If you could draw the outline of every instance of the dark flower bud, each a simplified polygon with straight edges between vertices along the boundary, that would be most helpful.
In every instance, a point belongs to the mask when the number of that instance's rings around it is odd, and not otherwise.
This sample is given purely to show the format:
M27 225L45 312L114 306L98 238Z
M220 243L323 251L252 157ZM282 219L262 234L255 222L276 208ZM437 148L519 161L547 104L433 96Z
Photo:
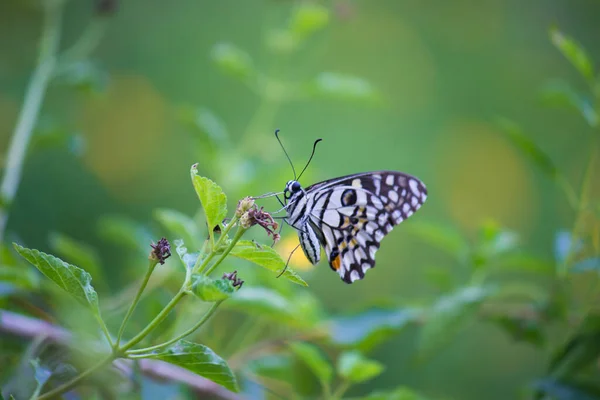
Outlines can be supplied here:
M160 263L161 265L165 263L165 260L171 256L170 244L167 239L163 237L155 244L153 243L151 244L152 250L150 253L149 258L150 260L154 260Z
M244 281L238 278L237 275L237 269L236 271L229 273L224 273L222 279L226 279L231 281L232 282L232 286L237 289L241 288L244 282Z

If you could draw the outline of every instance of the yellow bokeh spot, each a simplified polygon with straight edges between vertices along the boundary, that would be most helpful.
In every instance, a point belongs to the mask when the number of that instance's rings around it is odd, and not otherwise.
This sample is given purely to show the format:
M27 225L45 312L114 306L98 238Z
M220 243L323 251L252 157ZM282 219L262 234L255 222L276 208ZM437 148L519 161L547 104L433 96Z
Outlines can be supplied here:
M299 237L295 234L291 234L293 235L288 235L282 238L277 247L277 251L284 260L287 260L291 253L299 244ZM296 269L305 271L313 269L314 267L306 257L303 252L301 248L298 248L291 257L290 262L290 266Z
M471 230L477 229L485 220L493 219L508 227L523 229L531 228L535 210L533 206L535 193L528 164L518 152L502 135L491 127L482 123L462 121L449 125L436 140L433 159L437 162L435 182L431 190L431 197L436 196L444 204L452 218L464 228Z

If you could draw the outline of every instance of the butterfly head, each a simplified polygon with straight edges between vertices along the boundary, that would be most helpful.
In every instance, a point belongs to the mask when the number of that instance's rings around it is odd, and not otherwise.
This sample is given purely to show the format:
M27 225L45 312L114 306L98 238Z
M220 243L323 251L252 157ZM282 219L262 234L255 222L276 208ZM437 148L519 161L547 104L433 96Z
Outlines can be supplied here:
M297 193L302 191L302 188L299 182L295 180L291 180L289 181L288 181L284 190L284 196L286 200L287 200L291 199L293 195Z

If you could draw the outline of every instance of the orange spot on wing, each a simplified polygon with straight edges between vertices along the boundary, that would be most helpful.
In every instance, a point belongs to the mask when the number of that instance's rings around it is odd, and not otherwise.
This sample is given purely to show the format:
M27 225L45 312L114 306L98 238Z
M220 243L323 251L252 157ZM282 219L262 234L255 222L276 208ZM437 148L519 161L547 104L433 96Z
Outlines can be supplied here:
M336 271L339 270L341 263L341 255L338 254L331 262L331 265Z

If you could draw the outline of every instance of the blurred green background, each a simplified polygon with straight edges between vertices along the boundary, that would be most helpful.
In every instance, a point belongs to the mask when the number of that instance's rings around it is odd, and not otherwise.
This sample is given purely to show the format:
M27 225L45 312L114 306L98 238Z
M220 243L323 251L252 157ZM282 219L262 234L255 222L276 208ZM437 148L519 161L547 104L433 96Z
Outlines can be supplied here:
M272 133L277 127L297 169L303 167L315 138L323 138L302 185L350 173L381 169L399 170L421 177L430 192L424 208L384 239L375 267L362 282L346 286L324 261L312 270L296 257L294 263L329 313L340 314L362 309L365 304L417 303L437 294L425 278L428 270L445 269L458 280L463 270L409 233L416 220L446 224L475 239L479 225L490 219L519 233L523 246L551 257L555 231L570 226L574 215L553 185L528 163L493 123L498 115L516 120L570 178L579 179L589 148L587 123L572 112L544 107L541 91L559 77L581 90L586 84L550 42L547 31L554 23L581 43L597 61L600 32L600 1L589 0L429 1L399 0L314 2L328 9L324 25L296 46L285 30L295 9L306 2L277 0L165 1L121 1L113 15L107 16L105 35L90 57L93 64L82 65L49 89L18 193L8 224L9 238L49 252L53 233L60 232L99 249L108 291L116 291L137 275L127 260L97 233L98 220L107 215L124 215L142 224L154 224L153 209L171 208L193 216L199 206L187 175L191 164L199 162L199 173L212 178L226 190L232 210L240 197L281 190L293 174ZM546 355L531 347L515 343L494 325L480 323L469 326L460 336L424 364L412 361L415 335L409 332L381 346L372 356L387 365L386 371L370 384L353 389L354 395L403 383L436 397L462 399L514 399L529 381L541 374ZM4 154L35 59L41 23L39 10L27 1L0 1L0 142ZM70 1L65 9L63 49L76 42L95 11L92 1ZM289 252L296 233L286 226L279 247ZM279 208L273 199L261 201L269 211ZM237 65L235 48L246 54ZM256 239L266 244L269 240L257 232ZM260 77L248 85L255 71ZM596 194L600 185L592 181Z

